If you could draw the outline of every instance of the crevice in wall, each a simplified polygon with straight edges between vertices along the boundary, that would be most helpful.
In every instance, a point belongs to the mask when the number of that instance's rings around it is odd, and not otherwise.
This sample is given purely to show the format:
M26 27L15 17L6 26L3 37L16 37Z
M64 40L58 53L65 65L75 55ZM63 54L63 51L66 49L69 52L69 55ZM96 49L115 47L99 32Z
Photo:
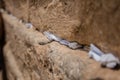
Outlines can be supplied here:
M1 36L0 34L0 70L2 73L2 79L4 80L8 80L6 74L5 63L4 59L3 50L5 43L5 34L4 23L1 13L0 14L0 30L1 28L0 32ZM4 8L4 1L2 0L0 0L0 8Z

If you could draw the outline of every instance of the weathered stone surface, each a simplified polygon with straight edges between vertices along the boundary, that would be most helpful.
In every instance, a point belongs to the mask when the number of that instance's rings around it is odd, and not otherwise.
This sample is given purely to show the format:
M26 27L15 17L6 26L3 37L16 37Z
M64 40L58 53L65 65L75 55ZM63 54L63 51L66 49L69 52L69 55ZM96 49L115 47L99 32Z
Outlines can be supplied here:
M108 52L112 52L117 54L120 56L119 50L120 48L120 41L119 43L120 37L119 38L120 35L119 33L120 29L120 22L119 24L120 18L120 0L114 0L106 1L102 0L98 1L91 0L39 0L21 0L18 1L14 0L5 0L6 8L6 9L19 18L23 19L26 21L32 22L32 23L36 28L37 30L41 31L45 31L47 30L52 32L64 38L72 41L73 40L77 41L81 43L86 44L94 43L101 47L104 51Z
M4 1L6 10L11 13L15 16L27 22L29 21L28 15L29 15L28 11L29 13L29 2L28 1L30 0L6 0Z
M108 0L110 1L101 0L97 1L93 0L4 0L6 9L8 11L20 19L22 19L27 22L32 22L32 23L36 29L27 29L24 24L20 23L19 20L13 18L5 13L6 14L3 14L5 26L6 34L6 42L7 42L4 49L4 54L6 61L7 75L9 79L10 80L20 79L21 80L74 80L78 80L82 79L83 80L95 79L114 80L120 80L119 73L120 75L120 71L115 71L101 68L99 64L91 60L87 57L87 53L82 51L76 50L72 50L56 42L50 42L41 32L45 31L47 30L52 32L59 36L64 38L68 40L74 40L84 44L94 43L101 47L104 51L109 52L109 51L115 53L119 56L120 56L120 51L119 53L120 47L120 33L119 35L120 29L120 0Z
M116 1L110 0L109 2L107 1L91 1L77 0L73 1L71 0L63 1L57 0L53 0L47 4L41 5L38 8L37 6L42 2L38 1L35 2L39 4L37 5L30 5L31 10L30 11L30 19L33 24L41 31L48 30L53 32L66 39L78 41L78 42L87 44L91 43L95 43L108 51L110 50L119 54L120 45L119 41L120 39L119 35L120 36L118 32L120 31L120 26L119 22L120 18L119 14L120 14L119 2L120 4L119 0L114 0ZM29 3L32 4L32 2Z
M19 21L15 20L12 17L5 14L3 14L4 20L6 23L6 39L7 43L4 49L4 53L7 69L7 74L10 80L18 79L23 80L30 80L28 79L37 80L77 80L83 78L83 72L85 69L85 63L87 62L82 61L78 55L73 54L74 52L66 47L59 44L55 42L48 44L49 41L48 41L46 37L45 37L40 33L39 32L40 36L36 36L37 34L37 32L35 30L31 29L27 29L23 24L19 23ZM27 35L34 37L32 38L27 38ZM43 43L46 45L39 45L39 43ZM39 39L40 42L36 43L37 39ZM79 51L82 53L85 53L83 52ZM31 33L31 35L28 34ZM36 32L35 34L33 33Z
M78 50L74 50L70 49L67 47L56 42L49 42L49 41L44 35L37 31L33 28L29 29L22 23L10 16L5 13L4 12L3 16L6 28L6 40L7 42L4 48L4 55L6 63L7 73L8 79L11 80L16 80L14 79L23 80L88 80L101 79L108 80L113 79L118 80L120 79L119 75L120 73L119 69L118 71L114 71L109 69L104 69L100 67L100 64L88 58L87 53L83 51ZM44 44L39 44L39 43L43 43Z

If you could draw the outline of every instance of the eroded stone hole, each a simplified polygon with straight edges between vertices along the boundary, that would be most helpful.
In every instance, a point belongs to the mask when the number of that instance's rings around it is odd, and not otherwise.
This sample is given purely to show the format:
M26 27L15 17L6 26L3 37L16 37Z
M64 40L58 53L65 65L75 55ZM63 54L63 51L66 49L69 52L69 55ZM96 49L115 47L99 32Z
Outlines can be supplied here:
M49 67L49 61L47 60L44 61L44 66L45 68Z
M53 71L52 66L50 69L49 67L49 72L53 73Z

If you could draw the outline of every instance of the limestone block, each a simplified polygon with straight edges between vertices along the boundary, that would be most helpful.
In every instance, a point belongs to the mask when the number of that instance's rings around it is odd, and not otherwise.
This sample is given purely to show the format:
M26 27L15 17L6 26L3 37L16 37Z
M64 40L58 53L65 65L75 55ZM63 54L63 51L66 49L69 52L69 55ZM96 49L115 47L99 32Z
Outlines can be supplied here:
M6 10L13 15L27 22L28 22L29 18L28 20L29 8L29 0L6 0L4 1Z
M94 43L96 44L105 51L108 52L112 52L120 56L119 49L120 51L120 41L119 43L120 38L119 35L120 37L119 31L120 33L120 22L119 24L120 18L120 10L119 5L120 1L118 0L103 1L103 0L98 1L82 0L39 0L23 0L25 1L17 0L19 1L13 0L5 0L6 8L6 9L19 18L20 18L26 21L31 22L36 29L41 32L46 31L50 31L63 38L67 39L71 41L77 41L81 43L86 44Z
M119 19L120 21L120 15L119 0L114 0L116 1L110 0L109 2L107 1L100 1L78 0L72 1L74 0L56 0L48 1L50 0L44 1L45 0L39 1L35 1L30 0L30 20L35 26L39 31L43 31L47 30L52 32L66 39L73 41L77 41L81 43L86 44L94 43L101 47L104 51L108 52L112 52L117 54L119 55L120 44L119 40L120 40L119 34L120 28Z
M36 30L33 28L27 28L27 26L23 23L19 22L19 20L18 19L14 19L14 17L6 13L3 13L2 15L5 23L6 37L6 44L4 48L4 54L6 66L8 80L52 80L78 80L103 79L108 80L112 79L119 80L120 78L119 76L120 72L120 71L115 71L101 68L99 63L97 63L89 58L87 53L85 51L77 50L73 50L69 48L66 46L62 45L55 41L51 42L40 32ZM111 75L112 72L112 77Z

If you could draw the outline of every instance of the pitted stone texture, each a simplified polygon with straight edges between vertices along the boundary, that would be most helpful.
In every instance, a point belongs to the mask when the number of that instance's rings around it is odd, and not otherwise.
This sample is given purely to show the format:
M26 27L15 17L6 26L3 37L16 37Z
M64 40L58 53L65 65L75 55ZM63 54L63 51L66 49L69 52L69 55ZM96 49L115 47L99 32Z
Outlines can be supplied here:
M6 28L6 32L8 32L8 33L16 36L16 38L18 38L26 42L27 43L31 44L29 45L40 44L44 44L49 42L49 40L41 33L40 33L32 28L33 29L28 29L26 25L18 21L20 20L16 19L13 19L15 18L11 16L4 12L3 15L2 13L5 22L6 22L8 23L4 25L6 26L10 26L10 28ZM13 38L11 37L6 35L6 40L9 39ZM12 30L12 32L11 33L8 31Z
M10 16L5 13L3 13L3 17L5 22L6 30L6 42L7 40L6 46L4 49L4 55L6 60L7 72L8 77L10 80L13 79L17 79L30 80L28 79L37 80L62 80L60 79L67 80L73 80L71 79L77 80L83 78L83 71L85 70L85 66L86 62L82 61L77 55L73 55L74 51L73 51L65 46L61 45L58 43L57 42L49 43L49 40L43 34L39 33L33 29L27 29L25 25L19 22L18 20L14 19ZM34 38L28 38L26 37L31 37L30 36ZM41 44L40 45L39 43L44 43L46 44ZM36 42L36 38L39 42ZM38 34L40 36L35 36ZM65 51L63 50L65 47ZM8 56L11 55L12 57ZM60 60L58 59L61 58Z
M14 0L7 0L3 1L5 2L6 9L19 18L22 19L27 22L31 22L36 28L37 30L42 31L50 31L59 36L68 40L73 41L77 41L81 43L86 44L94 43L101 47L104 51L108 52L112 52L115 53L120 56L119 49L120 51L120 41L119 43L120 38L119 35L120 37L119 31L120 33L120 22L119 24L120 18L120 0L116 0L104 1L102 0L98 1L90 0L92 1L86 0L42 0L22 0L18 1Z
M7 0L3 2L5 3L5 9L11 14L12 14L20 19L21 19L27 22L29 21L29 17L28 19L29 15L28 17L29 11L29 0L16 0L18 1L14 0Z
M113 51L119 54L120 46L119 39L120 41L120 33L119 35L120 27L120 22L119 24L120 18L120 9L119 4L120 4L119 0L112 0L108 1L102 0L98 1L90 0L56 0L55 2L51 0L28 0L24 1L10 0L4 0L6 5L6 10L10 11L11 13L19 18L20 18L24 19L27 23L27 21L32 22L34 27L39 31L43 31L48 30L61 37L71 41L75 40L81 43L85 43L88 44L92 42L106 49L107 47L108 51ZM85 52L82 52L78 50L73 50L69 49L65 46L61 45L57 43L49 43L48 44L49 40L39 32L37 32L34 30L23 28L26 27L22 25L15 21L11 20L9 16L3 18L5 18L6 34L6 42L10 41L9 47L7 47L11 49L11 53L15 56L15 61L16 61L19 68L22 73L24 79L27 80L31 80L29 79L36 80L62 80L60 79L67 80L71 80L75 79L79 80L80 78L84 80L91 79L103 79L108 80L112 79L116 80L120 80L119 73L120 75L120 71L115 71L101 68L99 64L93 61L88 58ZM48 43L45 45L37 45L38 41ZM85 69L81 67L84 65ZM10 77L9 79L15 79L11 77ZM10 76L14 76L11 73ZM8 70L9 72L9 67Z
M62 49L60 49L62 46L63 45L57 44L59 43L54 43L46 45L41 45L43 46L37 45L31 46L24 43L17 39L14 40L12 40L9 46L9 47L13 49L11 49L12 53L15 57L15 60L19 69L22 73L24 80L28 80L30 79L35 80L33 79L40 80L61 80L59 79L66 80L81 80L79 79L83 78L83 72L85 69L85 63L87 62L82 61L79 56L75 55L73 55L74 51L73 50L71 54L71 50L69 49L65 51L61 52ZM6 57L5 55L5 58L9 58L9 61L11 61L10 57ZM63 47L63 49L67 49L67 47L63 46ZM9 75L9 79L13 79L10 77ZM8 74L9 72L11 70L8 70ZM9 67L8 65L8 69L10 69ZM8 50L10 49L5 49ZM16 46L18 47L15 47Z

